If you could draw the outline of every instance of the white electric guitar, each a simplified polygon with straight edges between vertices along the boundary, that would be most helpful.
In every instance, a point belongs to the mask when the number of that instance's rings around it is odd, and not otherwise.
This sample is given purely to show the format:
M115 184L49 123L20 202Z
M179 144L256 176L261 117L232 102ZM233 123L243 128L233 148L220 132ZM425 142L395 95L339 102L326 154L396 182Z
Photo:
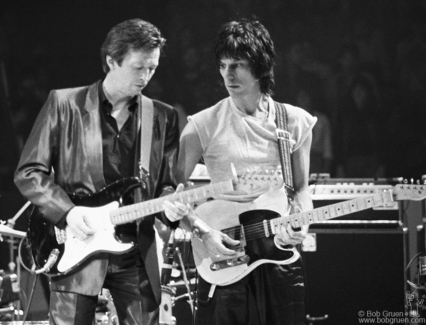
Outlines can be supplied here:
M282 247L275 243L274 236L278 227L289 224L295 228L338 217L363 210L387 204L395 200L420 200L426 198L426 185L411 185L399 184L390 190L369 196L365 196L304 212L288 215L288 209L287 198L281 191L273 190L267 192L252 202L248 203L240 203L222 200L209 201L199 206L196 210L196 214L211 227L224 233L235 239L240 240L240 244L236 247L231 247L238 252L233 256L217 255L211 256L202 241L193 236L192 240L194 259L199 274L208 282L217 285L229 285L243 278L258 266L265 263L272 263L284 265L294 263L300 256L297 250L293 247ZM272 211L276 213L276 218L265 219L265 211Z

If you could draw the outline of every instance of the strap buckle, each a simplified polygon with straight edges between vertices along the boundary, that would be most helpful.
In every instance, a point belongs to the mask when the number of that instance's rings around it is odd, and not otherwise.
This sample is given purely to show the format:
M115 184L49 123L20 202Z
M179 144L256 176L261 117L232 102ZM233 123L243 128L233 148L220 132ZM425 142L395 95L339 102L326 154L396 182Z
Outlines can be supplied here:
M277 128L276 131L277 138L280 140L290 141L290 134L289 132L282 129Z
M149 172L145 170L146 169L142 167L142 163L143 162L139 161L139 168L141 183L142 188L144 189L148 188L147 187L146 183L147 184L149 176L150 176Z

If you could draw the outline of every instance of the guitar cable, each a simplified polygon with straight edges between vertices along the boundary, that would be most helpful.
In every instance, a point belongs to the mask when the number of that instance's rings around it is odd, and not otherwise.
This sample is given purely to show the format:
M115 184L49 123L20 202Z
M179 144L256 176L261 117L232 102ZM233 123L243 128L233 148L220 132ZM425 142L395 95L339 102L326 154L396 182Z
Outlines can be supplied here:
M22 238L18 246L18 254L20 262L21 265L31 274L35 275L34 278L31 289L28 299L27 298L24 292L24 291L21 290L26 301L25 302L25 308L23 316L22 325L24 325L26 321L28 314L33 298L38 278L38 274L33 270L28 268L23 261L22 255L21 250L22 252L22 247L24 240L28 238L27 237L23 237L25 238ZM33 258L32 256L33 262L34 262L33 267L35 267L35 263Z
M177 246L175 249L176 253L181 264L183 279L188 292L189 293L182 295L189 300L188 302L191 308L191 325L195 325L195 317L197 308L196 281L195 282L195 291L191 291L191 285L190 278L191 280L190 269L191 264L190 261L190 257L194 255L192 255L192 246L190 242L187 243L183 240L183 251L181 255L179 251L178 253L179 248ZM195 267L195 279L197 279L197 271ZM186 231L182 229L184 233L183 239L185 236ZM185 260L184 262L182 258L182 254ZM192 302L192 307L191 305Z

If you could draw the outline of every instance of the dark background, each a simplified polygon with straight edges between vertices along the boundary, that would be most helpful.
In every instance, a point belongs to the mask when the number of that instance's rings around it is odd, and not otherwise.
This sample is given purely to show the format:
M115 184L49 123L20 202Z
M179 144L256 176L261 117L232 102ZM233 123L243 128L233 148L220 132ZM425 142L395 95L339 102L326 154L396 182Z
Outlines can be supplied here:
M13 185L13 174L20 152L38 112L46 99L50 89L72 87L90 84L103 77L99 51L106 34L112 26L124 20L139 17L158 26L167 40L164 56L160 59L160 66L145 92L149 96L177 106L183 118L214 104L227 95L219 83L219 75L213 59L212 44L221 25L233 19L256 16L270 32L277 54L275 100L295 104L300 87L308 87L313 94L315 109L328 117L332 130L333 159L330 171L331 177L399 177L419 179L424 173L426 133L424 127L426 108L426 0L176 0L146 0L37 1L15 0L0 3L0 220L11 219L25 202ZM355 143L364 130L370 132L376 158L369 168L358 174L339 173L337 167L349 149L341 140L349 137L350 143ZM361 75L368 79L372 95L368 111L364 113L366 124L352 112L346 98L352 80ZM0 269L6 269L8 249L0 244ZM20 218L15 229L26 231L26 218ZM350 138L351 123L357 123L360 133Z

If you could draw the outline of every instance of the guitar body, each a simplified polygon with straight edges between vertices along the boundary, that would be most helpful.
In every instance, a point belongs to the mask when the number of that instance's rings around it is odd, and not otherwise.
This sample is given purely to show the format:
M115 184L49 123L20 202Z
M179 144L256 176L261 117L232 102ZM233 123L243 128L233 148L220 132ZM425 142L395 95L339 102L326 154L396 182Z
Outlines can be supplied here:
M75 238L67 226L63 232L66 238L65 243L58 243L57 236L57 232L54 225L44 218L37 208L34 208L30 218L28 231L27 235L29 239L31 251L35 263L39 268L43 267L54 249L59 249L59 254L56 262L47 274L51 276L65 274L76 268L88 258L96 253L104 252L113 253L124 253L133 247L133 243L121 243L120 228L125 226L114 226L109 219L109 212L119 207L119 202L125 203L125 197L128 191L135 187L139 186L139 178L132 177L120 180L111 184L94 194L90 195L83 195L69 194L72 201L78 206L93 207L93 212L88 220L88 225L97 230L94 235L85 240L79 240Z
M268 220L288 214L287 198L280 191L272 191L266 193L253 202L247 203L242 203L220 200L210 201L199 206L196 210L197 215L213 229L220 230L233 238L241 241L241 245L237 249L237 254L232 256L218 255L214 256L210 255L202 241L193 237L192 242L195 262L198 272L207 282L221 286L231 284L243 278L258 266L265 263L290 264L297 260L300 256L296 248L278 248L274 241L273 233L267 237L262 224ZM213 269L215 264L221 265L218 270ZM258 235L253 236L254 232Z

